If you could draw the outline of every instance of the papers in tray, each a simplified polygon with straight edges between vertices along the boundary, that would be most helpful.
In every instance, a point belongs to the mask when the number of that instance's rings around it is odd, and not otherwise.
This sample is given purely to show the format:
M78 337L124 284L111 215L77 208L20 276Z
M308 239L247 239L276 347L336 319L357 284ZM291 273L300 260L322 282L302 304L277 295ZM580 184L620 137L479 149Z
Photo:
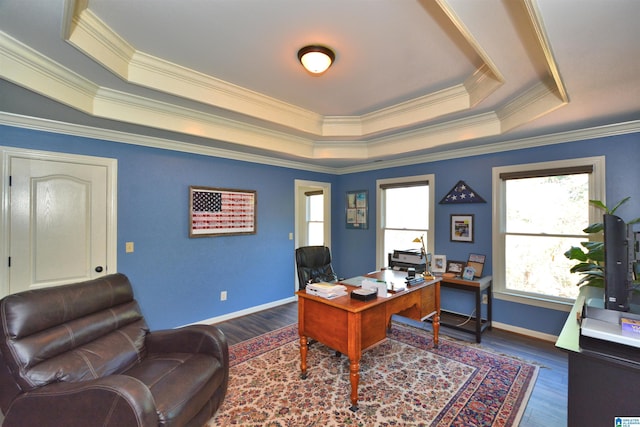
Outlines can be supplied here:
M347 295L346 287L344 285L334 284L323 282L306 285L306 290L307 294L318 296L324 298L331 299L346 295Z
M339 281L344 284L359 287L363 286L362 285L363 280L366 280L366 277L362 276L356 276L343 280Z

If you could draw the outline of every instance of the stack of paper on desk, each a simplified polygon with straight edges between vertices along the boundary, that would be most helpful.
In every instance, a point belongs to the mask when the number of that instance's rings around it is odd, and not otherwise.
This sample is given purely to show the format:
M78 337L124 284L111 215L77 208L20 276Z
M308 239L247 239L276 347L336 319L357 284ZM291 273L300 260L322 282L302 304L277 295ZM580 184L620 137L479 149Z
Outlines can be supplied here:
M306 292L311 295L319 296L325 298L330 299L345 295L347 295L346 288L345 286L337 284L333 284L324 282L310 284L306 286Z

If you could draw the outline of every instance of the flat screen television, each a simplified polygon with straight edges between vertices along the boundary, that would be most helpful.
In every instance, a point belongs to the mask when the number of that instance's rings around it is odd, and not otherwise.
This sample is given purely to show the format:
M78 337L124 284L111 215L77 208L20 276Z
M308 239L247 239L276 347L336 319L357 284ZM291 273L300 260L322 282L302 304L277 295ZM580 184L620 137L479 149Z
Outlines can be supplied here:
M610 310L625 311L629 311L629 303L631 291L631 282L628 227L625 222L617 216L609 214L603 215L604 235L604 268L605 308Z

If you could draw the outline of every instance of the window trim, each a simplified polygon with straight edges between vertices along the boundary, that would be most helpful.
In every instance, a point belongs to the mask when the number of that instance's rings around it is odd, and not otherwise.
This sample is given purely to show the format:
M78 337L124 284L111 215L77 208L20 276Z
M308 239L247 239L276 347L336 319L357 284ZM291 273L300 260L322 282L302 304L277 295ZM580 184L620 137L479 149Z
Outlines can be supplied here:
M505 278L505 261L504 238L506 209L505 180L501 177L508 176L524 176L528 173L538 173L542 171L555 172L554 174L562 174L569 170L581 170L573 168L592 168L589 178L589 199L605 201L605 156L591 157L495 167L492 168L492 193L493 198L492 215L492 231L493 262L492 269L493 293L495 298L518 303L570 312L573 302L556 300L551 297L537 296L527 294L506 289ZM589 223L596 222L601 212L593 206L589 206Z
M376 180L376 269L379 270L388 264L384 252L384 238L382 226L384 218L383 205L383 190L387 188L395 188L403 186L422 185L426 183L429 187L429 199L428 203L429 215L426 249L428 253L434 253L435 247L435 174L427 174L423 175L419 175L393 178L381 179Z

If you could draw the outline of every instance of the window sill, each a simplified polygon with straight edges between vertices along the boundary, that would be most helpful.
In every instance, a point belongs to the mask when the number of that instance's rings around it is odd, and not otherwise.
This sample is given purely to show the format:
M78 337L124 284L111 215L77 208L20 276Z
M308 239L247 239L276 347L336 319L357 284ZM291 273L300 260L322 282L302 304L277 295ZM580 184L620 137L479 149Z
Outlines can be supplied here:
M505 292L493 291L493 298L523 304L560 311L570 312L574 304L574 301L567 302L563 302L532 296Z

